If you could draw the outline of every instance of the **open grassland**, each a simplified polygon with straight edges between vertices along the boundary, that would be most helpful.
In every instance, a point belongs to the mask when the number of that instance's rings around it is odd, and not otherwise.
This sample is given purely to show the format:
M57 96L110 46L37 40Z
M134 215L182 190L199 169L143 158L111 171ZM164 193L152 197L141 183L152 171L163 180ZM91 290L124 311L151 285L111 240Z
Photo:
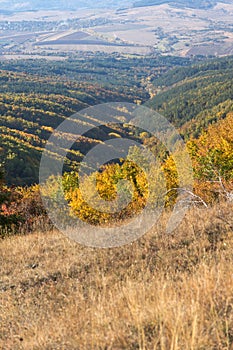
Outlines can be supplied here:
M107 250L93 249L80 246L55 231L47 233L43 232L29 235L7 237L0 241L0 292L1 296L0 315L1 328L0 333L0 348L5 350L18 349L85 349L165 349L206 349L233 349L233 234L232 203L224 203L209 209L192 209L174 233L169 235L165 234L164 225L167 213L151 232L136 242L128 246Z

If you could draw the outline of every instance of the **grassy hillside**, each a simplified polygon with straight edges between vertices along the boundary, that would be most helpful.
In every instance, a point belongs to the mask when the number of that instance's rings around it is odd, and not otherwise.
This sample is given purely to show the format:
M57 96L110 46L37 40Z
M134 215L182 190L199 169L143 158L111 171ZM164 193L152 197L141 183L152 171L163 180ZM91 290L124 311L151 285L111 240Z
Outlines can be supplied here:
M143 238L129 246L107 250L93 249L82 247L56 232L11 237L0 241L0 284L1 302L0 315L1 321L0 348L32 350L47 349L92 349L99 350L103 349L116 350L154 349L163 350L203 349L207 350L222 349L233 350L233 269L232 260L233 238L232 206L228 203L216 208L191 211L180 227L171 235L164 234L163 221Z

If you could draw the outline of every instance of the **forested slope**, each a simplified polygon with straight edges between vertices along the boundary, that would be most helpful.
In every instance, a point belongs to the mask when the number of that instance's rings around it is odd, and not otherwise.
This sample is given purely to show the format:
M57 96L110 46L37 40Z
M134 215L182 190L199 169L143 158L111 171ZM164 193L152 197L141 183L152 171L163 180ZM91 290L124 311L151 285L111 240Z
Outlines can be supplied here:
M65 62L48 63L47 70L45 61L32 62L18 61L13 65L4 61L0 75L0 146L1 162L6 170L6 180L8 184L24 185L37 182L38 176L38 170L41 154L47 140L55 128L66 118L88 106L106 102L116 101L133 102L139 101L144 103L150 98L145 84L147 75L155 89L161 92L146 103L150 107L154 108L169 119L179 130L187 141L191 136L199 137L208 126L226 117L233 109L233 58L229 57L218 59L214 59L186 67L189 62L172 58L143 59L133 58L128 60L109 57L105 59L99 56L96 62L91 58L86 62L81 60L79 70L75 69L77 62ZM81 158L96 142L110 138L109 134L113 131L124 137L124 131L105 129L86 137L74 145L72 152L68 153L66 165L67 169ZM175 70L170 68L176 64Z
M41 153L51 133L65 118L86 107L106 102L117 101L124 101L133 102L136 97L132 91L126 94L115 89L104 88L95 84L71 81L64 81L50 77L43 77L6 71L0 71L0 143L1 159L7 172L6 177L8 183L21 184L30 184L37 181L38 175L38 169ZM81 153L84 148L88 148L97 141L87 138L79 148Z
M226 117L227 113L233 110L233 57L225 57L227 58L213 59L204 63L194 65L190 67L177 68L166 73L161 77L153 81L154 85L162 91L146 104L165 116L178 127L180 127L183 134L187 139L190 135L198 137L202 130L212 123Z
M7 61L2 61L0 67L0 147L1 161L4 165L6 173L5 177L8 184L23 185L38 182L38 168L42 151L47 140L53 131L64 119L89 106L107 102L144 102L150 98L145 81L148 76L159 76L175 65L189 65L189 59L154 57L143 58L135 57L119 57L119 55L104 55L98 54L94 55L90 54L85 57L81 57L64 61L29 60ZM101 139L109 139L108 135L112 130L103 129L94 135L90 135L74 145L73 151L68 153L67 166L80 160L83 153L89 150L91 146Z

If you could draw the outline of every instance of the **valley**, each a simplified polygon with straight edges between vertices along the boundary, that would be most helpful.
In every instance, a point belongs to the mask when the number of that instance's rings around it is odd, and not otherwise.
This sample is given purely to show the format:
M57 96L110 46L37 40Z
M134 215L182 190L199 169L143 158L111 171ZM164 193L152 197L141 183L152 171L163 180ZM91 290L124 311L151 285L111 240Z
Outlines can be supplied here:
M115 0L80 0L36 0L32 2L0 0L0 297L0 348L4 350L207 350L233 350L233 217L233 5L231 0Z

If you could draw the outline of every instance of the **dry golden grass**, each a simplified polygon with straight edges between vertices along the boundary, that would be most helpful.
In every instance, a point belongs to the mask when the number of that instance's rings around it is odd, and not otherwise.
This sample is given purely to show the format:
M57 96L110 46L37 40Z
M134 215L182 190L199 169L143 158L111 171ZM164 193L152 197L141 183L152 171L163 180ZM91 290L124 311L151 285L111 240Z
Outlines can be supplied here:
M6 238L0 242L0 267L1 271L0 286L1 303L0 308L0 348L5 350L26 349L103 350L138 349L185 350L232 349L233 339L233 237L232 204L220 204L222 205L208 210L192 209L180 226L172 235L165 234L163 224L159 223L150 233L131 245L119 248L105 250L82 247L57 232L41 233Z

